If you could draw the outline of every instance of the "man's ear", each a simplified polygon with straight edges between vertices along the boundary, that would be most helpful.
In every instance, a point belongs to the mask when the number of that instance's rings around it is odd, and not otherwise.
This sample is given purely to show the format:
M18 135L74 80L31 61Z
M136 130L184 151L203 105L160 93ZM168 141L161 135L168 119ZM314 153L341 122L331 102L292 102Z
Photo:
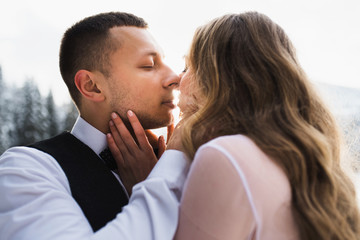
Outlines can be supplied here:
M106 98L101 90L97 85L95 80L95 76L92 72L85 70L79 70L76 74L74 78L75 84L78 89L83 96L84 97L92 101L96 102L100 102L104 100Z

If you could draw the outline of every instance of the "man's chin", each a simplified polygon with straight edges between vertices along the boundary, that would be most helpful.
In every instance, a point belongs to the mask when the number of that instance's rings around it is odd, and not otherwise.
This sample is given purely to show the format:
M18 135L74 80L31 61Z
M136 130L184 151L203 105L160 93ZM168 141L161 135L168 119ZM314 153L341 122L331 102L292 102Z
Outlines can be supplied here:
M171 113L167 118L161 118L163 119L157 118L145 118L140 120L141 123L144 129L155 129L165 127L173 123L174 123L174 117Z

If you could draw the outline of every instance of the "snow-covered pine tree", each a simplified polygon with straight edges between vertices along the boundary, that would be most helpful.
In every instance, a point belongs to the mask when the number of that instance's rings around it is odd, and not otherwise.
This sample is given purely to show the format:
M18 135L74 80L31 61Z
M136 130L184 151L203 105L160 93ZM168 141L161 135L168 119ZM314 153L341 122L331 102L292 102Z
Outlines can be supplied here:
M48 95L45 100L45 120L47 124L46 128L47 128L44 134L46 138L52 137L58 134L59 132L59 120L56 105L55 105L52 92L50 91Z
M16 145L26 145L43 139L46 137L47 125L45 109L44 102L41 96L37 86L32 79L27 79L20 90L17 96L21 97L18 105L15 111L15 133Z
M12 134L14 129L13 116L13 111L12 111L14 104L12 98L15 98L13 92L13 88L9 87L6 83L5 79L4 79L1 66L0 67L0 154L1 154L8 148L13 145L13 138Z
M0 65L0 154L1 154L5 151L7 146L6 145L5 127L4 127L6 123L5 121L4 114L4 103L5 101L3 92L5 87L4 84L3 80L2 69Z
M69 131L72 129L73 125L75 122L79 114L77 109L74 103L71 100L71 102L63 106L65 114L63 122L63 130L65 130Z

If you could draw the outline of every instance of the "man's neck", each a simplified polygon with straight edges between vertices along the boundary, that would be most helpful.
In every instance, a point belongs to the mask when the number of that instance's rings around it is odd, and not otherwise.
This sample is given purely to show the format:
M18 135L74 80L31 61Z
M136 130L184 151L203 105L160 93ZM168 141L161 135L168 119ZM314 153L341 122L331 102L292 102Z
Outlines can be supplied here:
M81 117L87 122L95 128L104 133L105 134L109 133L110 132L109 125L110 117L105 118L105 117L102 118L98 117L90 117L85 114L80 114ZM103 121L106 120L108 121ZM100 117L100 114L99 115Z

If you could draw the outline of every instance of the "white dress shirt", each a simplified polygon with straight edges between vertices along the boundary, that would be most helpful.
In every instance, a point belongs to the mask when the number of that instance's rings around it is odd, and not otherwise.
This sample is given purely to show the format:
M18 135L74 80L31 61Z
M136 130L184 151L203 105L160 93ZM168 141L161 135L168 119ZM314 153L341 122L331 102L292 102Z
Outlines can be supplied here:
M134 186L132 195L127 206L116 217L100 230L94 233L77 202L72 197L68 181L65 174L56 160L48 154L33 148L25 147L14 147L6 151L0 158L0 240L38 239L65 240L98 239L107 240L116 239L123 240L172 239L177 226L179 199L189 166L189 162L183 153L173 150L166 151L156 165L146 180ZM74 126L72 134L89 146L92 150L98 154L106 147L106 136L87 123L83 119L79 118Z

